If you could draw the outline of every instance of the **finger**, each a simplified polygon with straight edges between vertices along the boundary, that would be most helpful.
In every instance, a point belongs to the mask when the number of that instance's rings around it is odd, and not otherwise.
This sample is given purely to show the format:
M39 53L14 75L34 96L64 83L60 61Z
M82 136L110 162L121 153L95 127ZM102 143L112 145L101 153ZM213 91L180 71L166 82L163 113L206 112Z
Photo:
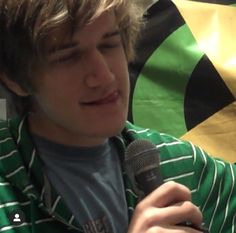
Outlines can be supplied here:
M188 201L186 202L179 203L165 208L158 209L158 213L156 216L152 215L152 221L156 221L153 219L156 218L157 223L165 223L169 225L175 225L186 222L189 222L196 226L201 226L203 219L202 213L201 212L197 206L196 206L192 203Z
M151 228L159 226L173 226L173 229L190 229L192 228L197 229L201 229L202 223L202 214L198 208L190 202L186 202L182 203L179 203L173 206L162 208L150 207L145 209L141 212L135 212L132 218L129 228L131 233L142 232L148 233ZM186 223L192 223L191 227L187 225L183 225ZM150 231L151 233L156 231ZM190 231L185 231L188 232ZM202 232L204 231L199 231Z
M176 225L181 224L182 226L182 223L189 222L193 224L193 226L201 226L202 222L203 219L202 214L198 207L196 207L193 203L189 202L182 202L184 203L179 203L175 205L163 208L150 208L144 212L143 217L143 221L149 226L153 226L161 224L170 225Z
M197 207L192 203L188 201L187 202L179 203L172 206L166 207L164 208L150 207L146 209L141 212L136 212L135 214L135 218L138 219L137 223L148 228L153 226L166 224L164 225L171 225L175 226L179 224L183 225L183 223L191 223L193 226L200 227L202 223L202 218L203 220L202 214L198 207Z
M154 206L160 208L168 206L174 203L176 203L186 201L191 201L191 193L189 189L183 185L180 184L172 181L170 181L165 183L156 189L146 197L143 201L145 201L144 205L147 206Z
M146 232L149 233L202 233L202 232L195 229L189 227L179 226L160 225L156 226L155 226L151 228Z

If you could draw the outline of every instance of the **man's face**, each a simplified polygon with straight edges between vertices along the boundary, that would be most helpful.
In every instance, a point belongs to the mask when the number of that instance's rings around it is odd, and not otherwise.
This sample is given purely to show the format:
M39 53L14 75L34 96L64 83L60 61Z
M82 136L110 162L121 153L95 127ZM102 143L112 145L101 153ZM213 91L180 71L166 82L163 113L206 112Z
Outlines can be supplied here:
M100 144L108 137L113 136L121 130L127 117L129 92L129 84L127 62L114 13L103 13L97 20L74 33L72 40L63 41L56 49L50 48L48 57L49 65L44 72L37 77L36 86L36 90L32 97L33 101L34 110L29 119L30 127L32 132L63 144L89 146Z

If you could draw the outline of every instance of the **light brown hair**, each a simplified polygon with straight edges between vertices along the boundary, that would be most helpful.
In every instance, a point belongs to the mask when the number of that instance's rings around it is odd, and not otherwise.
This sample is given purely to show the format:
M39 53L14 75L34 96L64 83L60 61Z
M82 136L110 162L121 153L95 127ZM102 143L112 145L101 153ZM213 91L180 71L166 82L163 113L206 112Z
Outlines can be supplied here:
M135 42L139 31L142 20L142 9L137 5L135 0L0 0L0 75L5 74L9 79L14 81L20 85L23 89L29 91L32 87L32 83L34 76L34 72L37 72L44 61L44 44L47 39L56 29L60 28L64 25L69 25L70 34L73 34L74 27L82 27L95 19L104 12L108 10L114 10L117 20L126 56L128 62L133 59L135 54L134 49ZM21 98L11 93L14 98L15 106L20 99L21 105L28 102L27 98ZM17 112L22 113L26 110L16 106Z

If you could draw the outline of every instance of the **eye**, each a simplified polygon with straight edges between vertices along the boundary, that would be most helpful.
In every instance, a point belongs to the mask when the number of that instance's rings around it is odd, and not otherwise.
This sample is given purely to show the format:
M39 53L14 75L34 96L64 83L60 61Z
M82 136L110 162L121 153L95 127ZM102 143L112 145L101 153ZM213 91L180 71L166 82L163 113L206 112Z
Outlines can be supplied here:
M117 42L113 42L101 44L99 47L99 50L102 52L108 52L113 50L117 48L120 48L121 46L121 42L119 41Z
M78 61L81 57L81 51L76 49L77 50L71 51L60 53L54 56L49 59L50 64L61 64L74 62Z

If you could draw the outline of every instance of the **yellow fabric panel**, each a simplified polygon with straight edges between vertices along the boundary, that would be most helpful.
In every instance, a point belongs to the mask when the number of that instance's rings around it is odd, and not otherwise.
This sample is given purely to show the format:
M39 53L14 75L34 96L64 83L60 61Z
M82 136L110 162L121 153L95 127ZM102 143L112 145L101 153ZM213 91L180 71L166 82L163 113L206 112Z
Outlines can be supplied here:
M236 45L235 41L236 35L236 7L205 3L183 0L173 0L181 14L184 19L189 27L193 35L197 41L200 48L209 58L234 96L236 96Z
M236 161L236 101L234 103L226 107L206 120L190 131L185 134L182 138L190 141L197 145L201 146L206 151L214 156L220 157L227 161L234 162Z
M236 35L236 8L231 6L226 6L222 5L183 0L172 0L176 5L179 11L190 29L198 44L200 49L206 54L211 61L233 95L236 96L236 45L235 41ZM236 102L234 102L209 118L190 131L185 134L182 138L191 141L195 144L200 146L214 156L220 157L231 162L236 162L236 145L235 141L236 137ZM214 87L209 84L209 88L214 88Z

